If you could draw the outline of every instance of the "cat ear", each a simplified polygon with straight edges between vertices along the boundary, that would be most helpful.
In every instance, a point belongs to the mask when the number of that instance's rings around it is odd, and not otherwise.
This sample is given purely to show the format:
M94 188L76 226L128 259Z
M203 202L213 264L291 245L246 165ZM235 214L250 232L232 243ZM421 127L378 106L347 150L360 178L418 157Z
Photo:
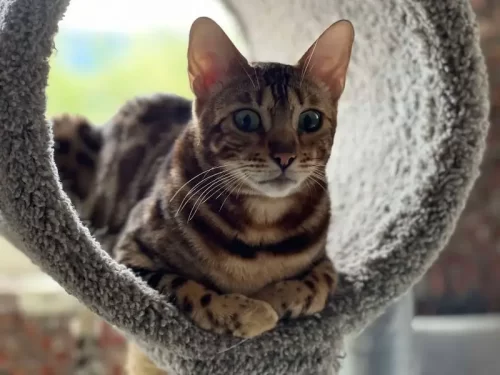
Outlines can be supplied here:
M249 66L247 61L233 44L229 38L218 24L209 18L205 17L200 17L194 21L191 27L189 38L188 57L188 71L191 88L197 98L202 98L209 94L215 85L234 75L245 71L245 68Z
M346 20L342 20L333 24L323 32L313 45L308 50L299 61L298 66L306 75L321 81L328 86L333 95L338 98L342 94L345 84L346 76L351 54L352 47L354 40L354 29L351 23Z

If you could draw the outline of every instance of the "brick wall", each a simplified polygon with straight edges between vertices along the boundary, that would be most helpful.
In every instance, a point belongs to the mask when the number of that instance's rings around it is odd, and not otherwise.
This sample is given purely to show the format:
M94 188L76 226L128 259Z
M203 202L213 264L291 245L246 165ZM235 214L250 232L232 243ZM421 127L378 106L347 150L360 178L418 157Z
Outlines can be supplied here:
M73 367L76 362L77 341L70 329L70 323L73 316L70 312L66 313L50 315L28 316L19 309L17 298L13 295L0 293L0 375L69 375L74 374ZM104 375L125 375L123 367L125 348L125 339L103 321L104 328L99 338L100 355L103 361Z
M480 26L483 51L486 57L489 73L492 106L491 115L491 126L485 158L482 165L480 177L476 184L466 208L460 220L456 231L446 249L438 261L432 268L417 289L417 312L421 314L451 314L500 312L500 105L500 0L471 0L477 15Z

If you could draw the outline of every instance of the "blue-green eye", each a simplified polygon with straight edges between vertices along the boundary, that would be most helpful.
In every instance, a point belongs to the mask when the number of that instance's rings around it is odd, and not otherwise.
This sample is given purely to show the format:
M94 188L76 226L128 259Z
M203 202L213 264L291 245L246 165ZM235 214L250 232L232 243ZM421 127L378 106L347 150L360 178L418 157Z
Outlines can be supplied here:
M246 109L242 110L236 111L233 115L234 122L237 128L242 131L247 132L254 132L261 128L261 121L260 117L258 113L252 110Z
M317 131L321 128L322 124L322 117L320 112L315 110L306 110L300 114L298 128L300 131L309 133Z

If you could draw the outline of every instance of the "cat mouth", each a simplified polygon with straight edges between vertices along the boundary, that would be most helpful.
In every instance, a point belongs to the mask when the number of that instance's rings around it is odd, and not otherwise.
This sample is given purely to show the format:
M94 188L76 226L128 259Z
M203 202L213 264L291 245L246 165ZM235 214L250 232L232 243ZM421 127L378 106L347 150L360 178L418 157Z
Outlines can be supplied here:
M283 174L282 174L278 176L278 177L262 181L259 182L260 185L269 184L281 186L293 183L296 183L296 181L290 178Z

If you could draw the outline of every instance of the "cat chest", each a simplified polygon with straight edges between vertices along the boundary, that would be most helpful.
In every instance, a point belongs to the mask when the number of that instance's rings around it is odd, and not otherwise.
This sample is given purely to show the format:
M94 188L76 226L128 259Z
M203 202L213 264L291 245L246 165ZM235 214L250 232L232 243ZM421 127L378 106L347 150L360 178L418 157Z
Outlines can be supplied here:
M205 258L207 267L205 269L206 275L221 291L233 293L251 294L259 290L265 286L273 282L293 277L309 269L311 265L317 258L324 248L323 244L318 242L300 252L291 254L275 254L263 251L255 254L250 258L227 252L225 249L211 249L210 255Z

